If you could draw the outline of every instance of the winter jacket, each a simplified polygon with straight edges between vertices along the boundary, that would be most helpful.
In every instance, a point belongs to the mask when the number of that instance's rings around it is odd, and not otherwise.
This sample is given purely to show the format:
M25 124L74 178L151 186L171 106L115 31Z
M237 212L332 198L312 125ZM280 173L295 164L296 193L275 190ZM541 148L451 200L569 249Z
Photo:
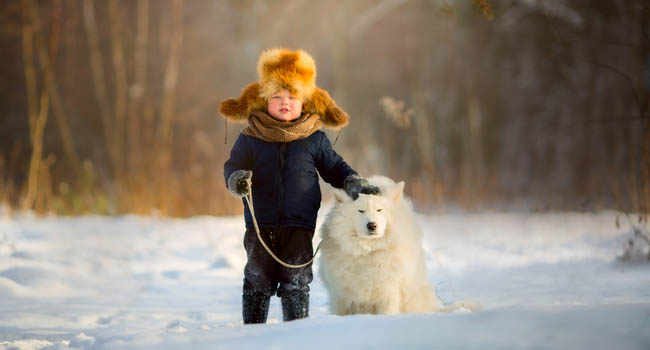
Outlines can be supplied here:
M252 170L252 185L253 203L259 227L302 227L313 231L315 228L317 213L320 207L321 195L318 174L328 183L337 188L342 188L344 179L351 174L357 174L333 149L331 144L325 133L319 130L305 138L285 143L263 141L254 137L240 134L231 151L230 158L224 165L224 175L226 183L233 172L241 169ZM246 227L254 227L249 208L244 199Z

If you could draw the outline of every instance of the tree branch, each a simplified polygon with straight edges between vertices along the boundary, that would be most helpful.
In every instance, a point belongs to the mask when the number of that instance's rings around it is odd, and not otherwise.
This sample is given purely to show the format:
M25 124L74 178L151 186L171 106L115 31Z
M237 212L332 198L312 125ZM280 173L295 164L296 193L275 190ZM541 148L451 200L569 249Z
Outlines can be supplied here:
M646 116L643 110L640 97L634 87L634 84L632 80L626 73L615 67L608 64L603 63L588 59L576 57L564 54L556 54L557 57L562 57L570 59L574 61L581 61L612 72L618 75L623 78L626 82L634 98L639 114L642 119L646 119Z

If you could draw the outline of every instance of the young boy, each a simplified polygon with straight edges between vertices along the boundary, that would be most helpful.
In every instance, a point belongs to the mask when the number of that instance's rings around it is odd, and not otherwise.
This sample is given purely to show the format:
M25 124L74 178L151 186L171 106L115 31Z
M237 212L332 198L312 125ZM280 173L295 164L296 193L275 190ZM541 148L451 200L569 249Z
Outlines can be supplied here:
M318 175L334 187L343 188L355 199L359 193L376 194L379 190L360 177L334 150L325 133L319 130L323 126L339 129L347 125L349 118L334 102L327 92L316 87L315 82L316 71L314 61L306 52L272 49L262 53L258 61L259 81L246 87L238 99L227 99L220 104L219 110L228 121L247 122L248 126L242 130L231 151L230 158L224 165L224 175L228 189L236 196L245 196L251 191L246 180L251 179L254 210L262 238L275 255L288 264L301 264L310 260L313 254L312 242L321 196ZM248 259L244 272L242 311L244 323L265 323L268 313L270 297L275 294L281 298L284 321L288 321L308 317L309 301L309 284L313 278L311 265L300 268L287 268L275 261L260 243L255 230L250 210L244 201L246 230L244 244Z

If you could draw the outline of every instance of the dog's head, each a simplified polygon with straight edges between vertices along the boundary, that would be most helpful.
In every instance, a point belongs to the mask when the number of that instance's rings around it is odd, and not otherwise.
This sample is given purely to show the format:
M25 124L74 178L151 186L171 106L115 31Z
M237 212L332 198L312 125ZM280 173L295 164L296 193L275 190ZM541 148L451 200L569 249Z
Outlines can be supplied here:
M352 224L356 235L361 238L372 239L380 238L384 236L389 223L391 219L392 206L401 198L404 186L403 181L396 184L392 183L385 186L380 186L382 195L372 195L360 194L356 200L353 200L344 190L333 188L333 193L336 203L340 208L342 213Z

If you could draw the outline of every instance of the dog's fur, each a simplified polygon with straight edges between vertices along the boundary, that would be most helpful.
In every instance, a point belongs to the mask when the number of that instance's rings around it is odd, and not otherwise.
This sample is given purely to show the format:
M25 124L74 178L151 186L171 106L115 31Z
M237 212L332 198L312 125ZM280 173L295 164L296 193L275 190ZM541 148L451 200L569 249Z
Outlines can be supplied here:
M417 313L454 310L463 305L446 308L441 308L434 291L427 281L426 267L421 239L421 231L416 221L410 200L403 196L404 182L396 183L387 177L370 177L369 182L381 189L381 196L360 194L358 200L353 200L343 190L333 189L335 203L321 227L322 242L321 246L320 275L330 296L330 305L332 312L338 315Z

